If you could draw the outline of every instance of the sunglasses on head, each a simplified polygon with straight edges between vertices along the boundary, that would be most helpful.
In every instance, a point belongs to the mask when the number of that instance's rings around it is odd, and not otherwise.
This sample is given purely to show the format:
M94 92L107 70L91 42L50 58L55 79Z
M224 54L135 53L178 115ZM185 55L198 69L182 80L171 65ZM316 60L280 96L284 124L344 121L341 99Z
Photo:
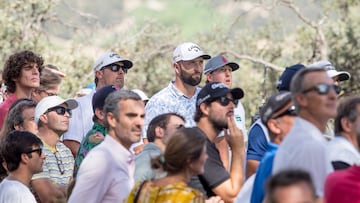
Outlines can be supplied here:
M128 69L126 68L125 67L125 66L117 64L111 64L102 68L101 69L101 70L108 69L109 69L114 72L118 72L121 68L124 73L127 73Z
M315 86L302 91L303 94L307 93L311 91L316 91L318 94L323 95L328 94L331 88L337 93L335 94L339 94L341 90L340 86L337 85L319 84Z
M68 109L64 107L60 106L56 106L56 107L51 108L46 111L46 113L53 111L54 111L59 115L65 115L66 111L70 116L72 115L71 110L72 109Z
M280 114L272 118L275 119L285 116L297 116L296 109L295 111L295 106L291 106L291 107L287 109L287 110Z
M42 154L42 148L36 148L38 149L34 149L24 152L26 154L30 154L34 152L38 153L39 156L43 155Z
M232 101L235 106L237 105L239 100L237 99L231 99L225 96L221 97L220 97L215 100L215 101L219 102L222 106L226 106L229 105L230 101L231 103Z

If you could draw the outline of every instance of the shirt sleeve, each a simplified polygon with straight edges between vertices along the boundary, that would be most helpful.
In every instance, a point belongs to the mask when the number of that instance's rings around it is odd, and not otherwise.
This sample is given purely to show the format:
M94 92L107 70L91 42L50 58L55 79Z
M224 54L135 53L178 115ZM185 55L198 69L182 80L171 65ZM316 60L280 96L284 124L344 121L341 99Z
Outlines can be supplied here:
M250 129L249 134L249 136L247 154L247 160L254 160L261 161L262 158L266 152L268 144L266 137L261 127L257 124L256 124Z

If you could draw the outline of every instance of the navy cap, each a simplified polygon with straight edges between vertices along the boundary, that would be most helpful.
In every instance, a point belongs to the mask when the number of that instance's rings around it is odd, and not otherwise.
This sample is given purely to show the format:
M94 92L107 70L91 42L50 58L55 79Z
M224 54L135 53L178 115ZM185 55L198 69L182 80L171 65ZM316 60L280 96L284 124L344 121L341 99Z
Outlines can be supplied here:
M204 74L211 73L211 72L216 70L226 65L229 65L231 67L232 71L239 69L239 65L236 63L232 62L228 62L228 60L223 56L221 54L210 59L205 66L204 73Z
M287 67L280 77L277 84L277 89L280 91L290 91L290 87L291 81L296 72L306 67L302 64L297 64L292 66Z
M200 104L204 103L208 101L213 101L213 100L226 95L226 94L231 93L233 97L233 99L239 99L243 98L244 94L243 90L241 88L237 88L229 89L225 84L218 82L210 82L205 85L198 94L196 103L197 107L201 105Z
M117 90L120 90L120 87L116 85L107 85L97 90L93 96L92 101L93 112L95 112L96 108L98 108L102 109L104 105L106 97L111 93Z
M270 97L261 109L260 111L261 121L266 125L267 121L277 112L290 102L291 102L291 93L288 91L281 91L271 96Z

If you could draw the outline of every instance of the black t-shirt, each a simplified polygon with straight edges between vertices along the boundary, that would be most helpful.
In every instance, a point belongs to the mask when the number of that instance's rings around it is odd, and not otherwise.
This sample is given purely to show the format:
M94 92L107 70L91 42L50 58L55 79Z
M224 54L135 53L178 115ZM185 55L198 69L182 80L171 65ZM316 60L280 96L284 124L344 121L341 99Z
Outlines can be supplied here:
M211 190L230 178L230 176L223 165L222 161L221 161L219 153L214 143L212 143L208 138L206 142L207 148L208 158L206 162L205 163L204 169L205 169L203 174L197 176L193 176L190 181L189 186L195 188L199 190L205 195L209 197L217 195Z

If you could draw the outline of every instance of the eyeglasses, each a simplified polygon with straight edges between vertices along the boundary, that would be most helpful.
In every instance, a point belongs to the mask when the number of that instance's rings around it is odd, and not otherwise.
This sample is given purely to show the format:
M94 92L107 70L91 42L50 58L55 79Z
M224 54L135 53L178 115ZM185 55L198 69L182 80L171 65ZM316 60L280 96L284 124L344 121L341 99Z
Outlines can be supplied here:
M54 152L54 156L55 156L59 171L60 171L61 175L63 175L65 171L65 169L62 161L61 158L59 151L55 151L57 152Z
M229 105L230 102L233 102L234 105L237 106L239 100L237 99L231 99L224 96L222 97L221 97L215 100L218 101L222 106L226 106Z
M23 152L26 154L30 154L34 152L37 152L40 157L42 154L42 148L36 148L38 149L34 149L29 151Z
M125 66L117 64L111 64L109 65L104 67L99 70L109 69L114 72L118 72L121 68L122 70L125 74L126 74L128 70L129 69L125 67Z
M304 94L311 91L316 91L318 94L323 95L328 94L328 93L330 90L330 88L335 89L333 90L337 93L335 94L339 94L341 90L340 86L336 85L320 84L319 84L315 86L302 91L303 95Z
M295 111L295 106L291 106L291 107L282 113L272 118L272 119L276 119L281 117L289 115L287 116L297 116L296 109Z
M55 106L57 107L50 108L45 112L47 113L53 111L54 111L59 115L65 115L66 111L70 116L72 115L71 110L72 109L68 109L64 107L60 106Z

